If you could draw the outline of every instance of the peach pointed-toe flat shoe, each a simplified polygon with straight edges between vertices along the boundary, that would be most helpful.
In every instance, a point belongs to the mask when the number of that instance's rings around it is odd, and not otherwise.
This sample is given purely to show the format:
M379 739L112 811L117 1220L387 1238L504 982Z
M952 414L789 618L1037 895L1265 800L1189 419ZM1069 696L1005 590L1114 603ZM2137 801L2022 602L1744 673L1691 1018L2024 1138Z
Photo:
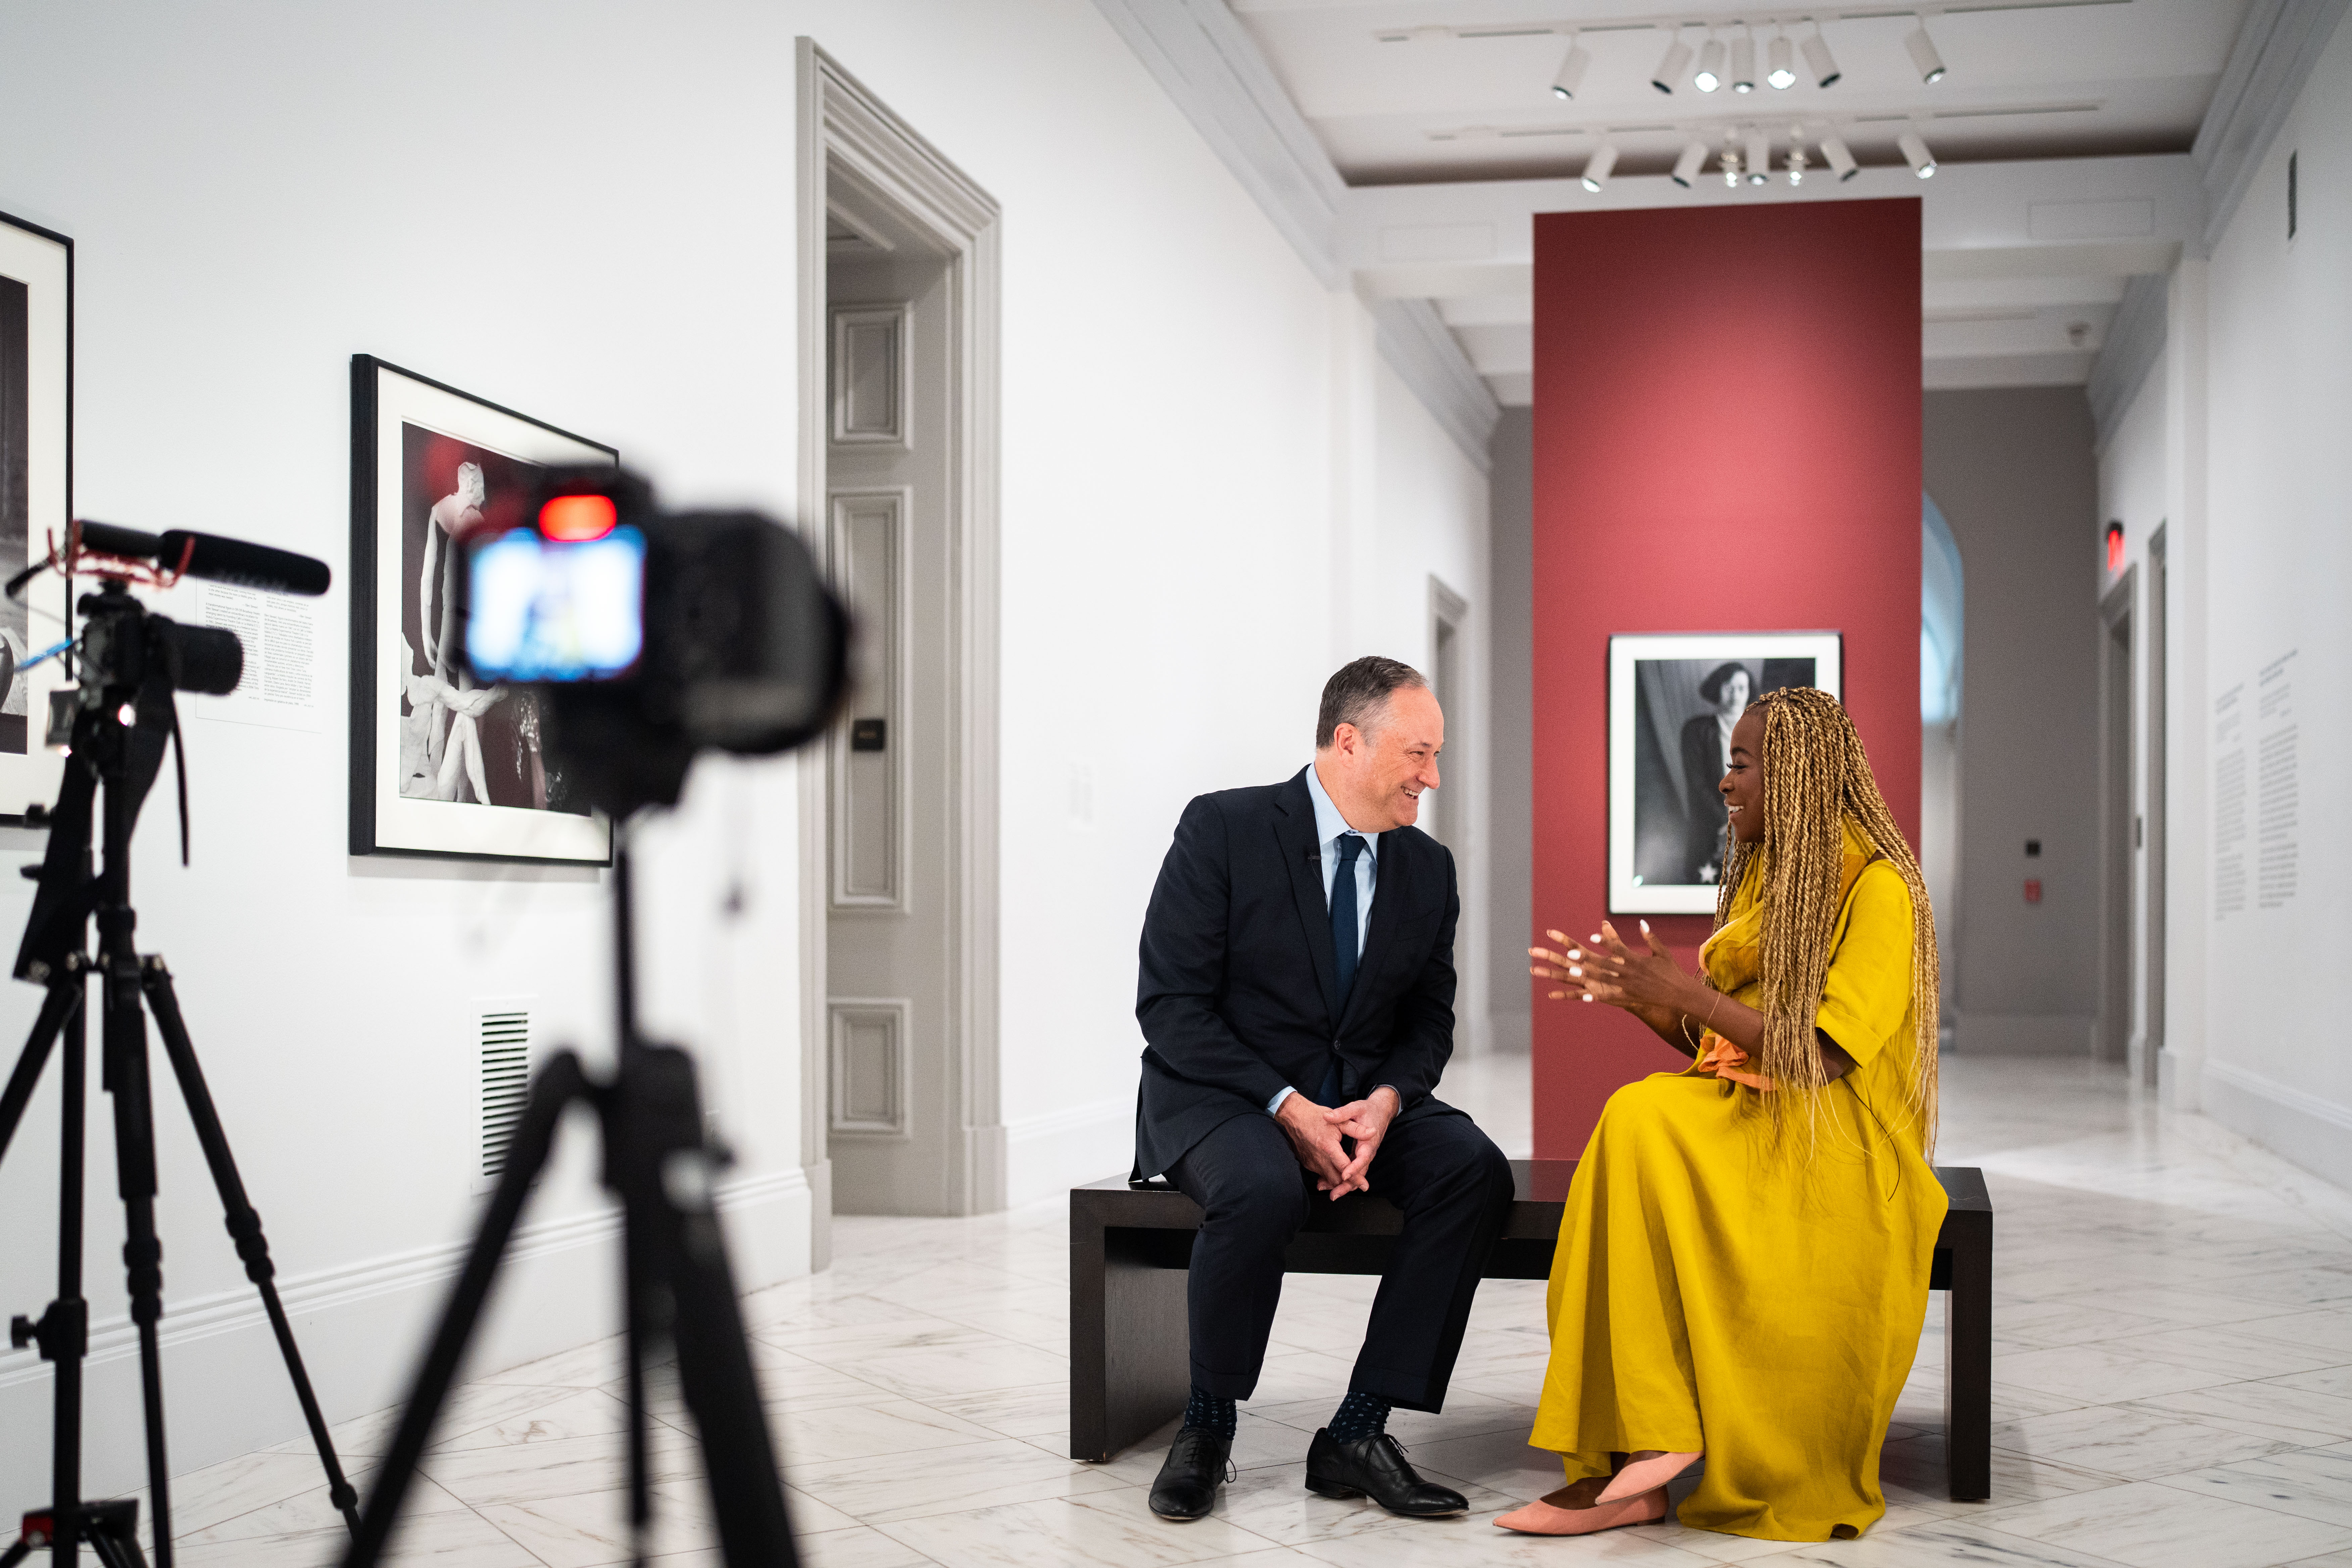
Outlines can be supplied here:
M1699 1451L1686 1452L1663 1452L1648 1458L1633 1458L1616 1473L1597 1499L1597 1502L1614 1502L1648 1492L1675 1479L1704 1456Z
M1495 1526L1519 1533L1559 1536L1586 1534L1622 1527L1662 1522L1668 1508L1664 1486L1637 1496L1603 1502L1596 1500L1605 1482L1599 1477L1569 1486L1492 1521Z

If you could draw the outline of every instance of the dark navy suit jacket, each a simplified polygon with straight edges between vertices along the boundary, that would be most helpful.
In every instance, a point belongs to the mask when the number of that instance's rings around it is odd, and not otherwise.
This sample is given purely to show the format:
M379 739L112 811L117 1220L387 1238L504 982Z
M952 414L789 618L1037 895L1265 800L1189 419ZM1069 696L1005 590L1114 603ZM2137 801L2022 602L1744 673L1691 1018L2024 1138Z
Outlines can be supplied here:
M1185 808L1149 904L1140 943L1137 1014L1145 1037L1137 1120L1136 1176L1158 1176L1223 1121L1263 1111L1285 1085L1317 1097L1336 1050L1342 1065L1342 1101L1385 1083L1402 1099L1401 1120L1458 1112L1431 1097L1452 1050L1455 976L1451 952L1460 907L1451 852L1414 826L1379 836L1376 886L1361 959L1343 1013L1338 1005L1337 970L1312 804L1303 771L1283 784L1199 795Z

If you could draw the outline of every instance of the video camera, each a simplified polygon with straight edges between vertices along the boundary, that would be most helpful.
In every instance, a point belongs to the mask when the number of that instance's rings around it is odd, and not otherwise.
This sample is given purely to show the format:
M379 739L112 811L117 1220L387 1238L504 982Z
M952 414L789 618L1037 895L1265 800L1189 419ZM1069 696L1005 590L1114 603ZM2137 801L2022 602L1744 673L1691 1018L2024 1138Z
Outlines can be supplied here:
M692 757L705 748L749 755L774 754L805 743L829 722L845 689L847 619L799 538L775 521L750 511L661 513L646 480L610 467L549 468L518 505L494 510L457 541L465 557L459 593L465 660L478 680L539 687L551 746L598 806L618 818L646 804L675 804Z

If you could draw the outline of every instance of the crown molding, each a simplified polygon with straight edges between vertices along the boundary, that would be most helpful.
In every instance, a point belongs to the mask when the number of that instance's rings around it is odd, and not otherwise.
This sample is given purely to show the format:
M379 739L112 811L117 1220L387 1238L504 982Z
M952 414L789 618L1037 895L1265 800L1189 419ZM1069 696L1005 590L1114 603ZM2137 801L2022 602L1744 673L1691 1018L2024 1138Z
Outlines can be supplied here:
M1352 281L1341 245L1341 216L1352 195L1255 44L1223 0L1095 0L1097 7L1326 289L1339 291ZM1381 355L1483 472L1491 461L1486 442L1500 415L1499 404L1427 301L1372 304Z
M1339 289L1344 279L1335 229L1347 186L1260 51L1223 0L1096 0L1098 8L1327 288Z
M2169 273L2136 274L2127 283L2084 389L2095 420L2096 450L2105 451L2168 342Z
M1432 302L1426 300L1382 300L1367 303L1375 324L1378 352L1482 473L1491 472L1490 439L1501 415L1501 405L1473 366Z
M2191 149L2207 196L2206 247L2210 251L2230 222L2320 56L2329 43L2352 0L2254 0L2247 14Z

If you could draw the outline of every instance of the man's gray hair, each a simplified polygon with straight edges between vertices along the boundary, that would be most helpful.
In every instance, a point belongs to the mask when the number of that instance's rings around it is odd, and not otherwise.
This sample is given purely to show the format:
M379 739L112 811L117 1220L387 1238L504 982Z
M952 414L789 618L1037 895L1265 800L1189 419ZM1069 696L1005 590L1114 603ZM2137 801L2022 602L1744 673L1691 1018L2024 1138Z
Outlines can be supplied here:
M1329 679L1322 692L1315 745L1318 751L1332 745L1337 726L1348 723L1365 732L1376 728L1394 691L1406 689L1427 689L1427 681L1416 669L1398 660L1370 655L1345 665Z

